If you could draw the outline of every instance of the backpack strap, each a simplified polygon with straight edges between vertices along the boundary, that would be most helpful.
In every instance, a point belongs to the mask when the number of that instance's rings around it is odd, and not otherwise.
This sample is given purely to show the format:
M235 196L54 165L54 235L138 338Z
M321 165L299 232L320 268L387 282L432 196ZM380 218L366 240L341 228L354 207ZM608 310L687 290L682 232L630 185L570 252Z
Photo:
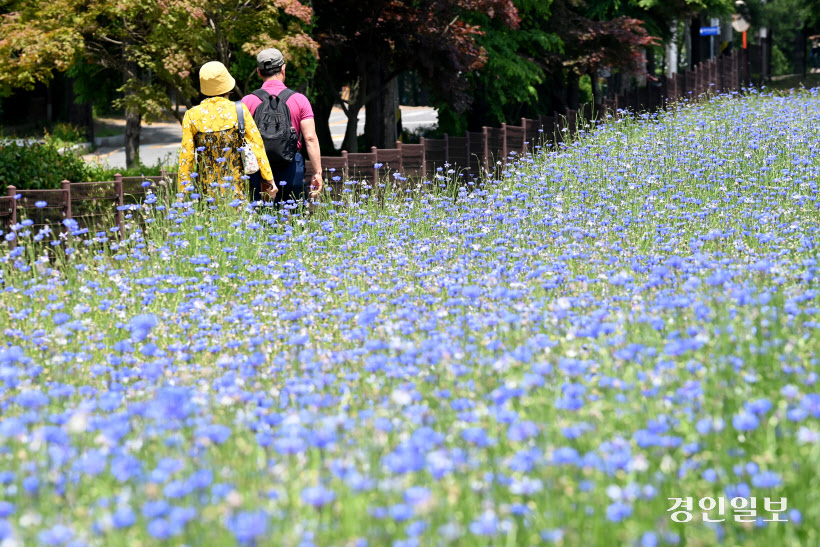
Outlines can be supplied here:
M287 104L287 100L297 92L289 88L286 88L277 96L282 105L287 116L288 121L292 123L292 118L290 110ZM299 130L296 130L297 136L299 136Z
M244 112L242 106L242 102L237 100L235 104L237 112L237 121L240 135L244 139L245 131Z
M251 93L262 101L267 102L272 96L268 92L261 88ZM286 88L276 96L280 100L286 101L297 92L289 88Z
M290 97L296 93L297 92L289 88L285 88L282 92L279 93L278 97L281 101L285 101L286 102Z
M251 93L263 102L267 102L271 96L268 92L263 89L259 89Z

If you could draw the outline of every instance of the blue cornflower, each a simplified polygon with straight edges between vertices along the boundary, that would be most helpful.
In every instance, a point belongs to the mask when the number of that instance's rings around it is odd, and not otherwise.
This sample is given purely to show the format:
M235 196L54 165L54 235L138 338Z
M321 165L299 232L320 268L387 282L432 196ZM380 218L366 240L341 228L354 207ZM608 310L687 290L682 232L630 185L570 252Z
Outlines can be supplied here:
M564 533L562 529L558 528L559 529L554 529L542 530L540 533L540 537L543 541L553 543L558 543L563 539Z
M779 475L771 471L759 472L752 477L752 485L756 488L774 488L780 485L782 482Z
M167 520L161 518L157 518L148 523L147 529L148 533L153 537L161 540L169 538L172 534L172 530Z
M13 525L9 521L4 519L0 519L0 541L8 539L14 540L15 532Z
M262 538L266 535L268 528L269 517L265 511L261 510L255 511L244 511L231 516L226 519L226 526L234 535L239 544L254 544L257 539Z
M217 444L222 444L231 436L231 430L229 427L219 424L211 424L198 428L196 435L198 437L204 437Z
M334 501L335 497L335 493L321 485L309 487L302 490L301 495L302 502L313 507L318 508L322 507Z
M143 341L157 324L158 322L156 316L153 314L144 314L133 317L129 323L129 327L132 341L137 342Z
M163 500L147 501L142 507L142 514L147 518L155 518L163 516L168 512L170 507L167 501Z
M553 452L552 459L552 463L560 465L563 464L572 464L577 465L580 459L579 455L576 449L569 447L559 447Z
M0 501L0 519L6 518L13 514L15 510L15 506L11 502L5 501Z
M820 394L816 393L809 393L803 397L800 403L801 407L802 407L815 418L820 418Z
M38 538L41 544L46 545L53 546L66 545L74 536L74 531L62 524L58 524L53 527L38 534Z
M619 522L630 516L633 512L632 507L621 502L615 502L606 507L606 518L613 522Z
M41 200L35 202L35 207L38 208L43 208L47 206L47 202Z
M55 325L61 325L67 322L71 319L70 315L66 313L60 312L61 313L56 313L52 318Z
M415 520L407 525L405 529L406 533L409 537L414 538L419 536L425 532L428 526L426 522L421 520Z
M747 402L744 406L747 412L757 415L764 414L769 411L772 407L772 403L768 399L762 398L751 402Z
M514 422L509 428L507 434L508 439L512 441L522 441L538 435L538 426L534 422L527 420Z
M651 531L646 531L641 537L641 544L640 542L641 547L657 547L659 544L659 539L656 533Z
M124 528L132 526L136 521L136 517L132 509L127 506L121 506L116 509L112 516L113 525L117 528Z
M484 447L492 444L492 440L487 435L485 430L480 427L472 427L464 430L461 435L463 439L480 447Z
M758 418L753 414L744 411L734 415L732 419L733 427L739 431L750 431L756 429L759 424Z
M413 506L424 503L430 499L431 493L428 488L420 486L414 486L405 490L404 494L404 498L407 503Z
M388 511L389 516L394 520L398 522L402 522L407 520L413 517L413 510L411 506L407 504L402 503L391 506Z
M15 399L16 403L25 408L31 408L36 409L45 406L49 403L49 397L38 390L29 390L19 393Z
M471 522L469 526L470 531L475 535L484 536L490 536L497 533L499 526L499 522L497 516L491 510L484 513L477 519Z

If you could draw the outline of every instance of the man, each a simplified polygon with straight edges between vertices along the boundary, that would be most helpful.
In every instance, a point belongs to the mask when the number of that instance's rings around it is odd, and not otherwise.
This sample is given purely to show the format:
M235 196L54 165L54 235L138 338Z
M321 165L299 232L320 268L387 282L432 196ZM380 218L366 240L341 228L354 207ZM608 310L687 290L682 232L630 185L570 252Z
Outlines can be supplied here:
M272 198L275 191L275 203L292 200L298 203L306 198L304 178L305 163L301 152L301 139L298 140L297 151L291 164L283 166L271 165L274 183L279 186L278 191L270 188L258 173L251 175L252 201L260 201L262 191ZM309 100L302 93L293 93L285 103L289 108L292 125L299 135L304 137L306 150L314 172L310 185L310 197L316 197L321 192L323 185L320 149L315 127L314 116ZM257 56L257 73L263 81L262 89L274 97L285 90L286 65L282 54L278 49L271 48L261 51ZM242 101L248 108L253 117L262 100L255 95L251 94L243 97Z

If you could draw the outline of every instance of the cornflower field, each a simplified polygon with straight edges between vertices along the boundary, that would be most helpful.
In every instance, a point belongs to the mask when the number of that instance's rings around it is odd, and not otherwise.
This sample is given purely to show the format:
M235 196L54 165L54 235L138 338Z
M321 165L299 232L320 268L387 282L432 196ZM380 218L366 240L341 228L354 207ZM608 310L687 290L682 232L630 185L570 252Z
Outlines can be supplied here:
M3 242L0 374L0 545L33 545L373 545L760 545L820 545L820 419L818 294L820 98L816 89L781 97L757 92L680 105L675 111L607 121L554 150L516 158L480 184L448 170L379 201L353 183L339 204L326 201L309 215L296 210L253 212L237 201L151 196L131 217L124 234L77 230L69 238L30 229L24 220ZM734 519L727 500L757 498L756 512L742 523ZM726 498L725 516L697 506L703 497ZM672 510L673 498L695 498L690 520ZM762 498L787 499L777 522Z

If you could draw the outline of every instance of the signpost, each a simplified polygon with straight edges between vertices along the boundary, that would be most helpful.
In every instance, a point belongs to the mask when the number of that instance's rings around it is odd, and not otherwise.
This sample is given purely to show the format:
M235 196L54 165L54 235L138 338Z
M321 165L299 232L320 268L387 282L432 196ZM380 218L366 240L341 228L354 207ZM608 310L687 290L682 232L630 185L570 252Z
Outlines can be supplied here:
M720 26L709 26L705 27L700 27L700 36L710 36L710 61L714 58L714 49L715 36L718 36L720 33ZM715 20L712 21L714 24Z
M742 33L742 47L744 50L744 85L747 85L749 80L749 61L747 45L747 32L750 27L748 12L748 8L743 0L736 0L735 5L738 12L733 15L732 25L734 30Z

